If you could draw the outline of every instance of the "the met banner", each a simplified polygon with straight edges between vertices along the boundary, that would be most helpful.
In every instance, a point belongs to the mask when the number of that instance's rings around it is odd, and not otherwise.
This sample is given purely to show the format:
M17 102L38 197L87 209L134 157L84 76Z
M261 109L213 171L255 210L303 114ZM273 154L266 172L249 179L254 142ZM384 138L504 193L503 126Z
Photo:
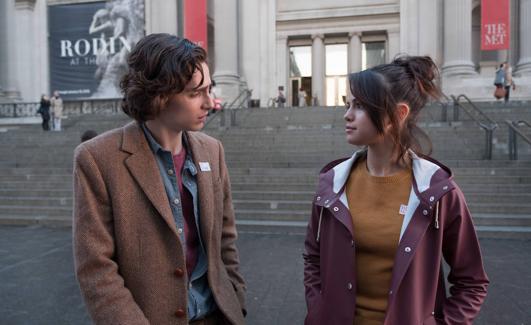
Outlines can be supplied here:
M510 35L510 0L482 0L481 5L481 50L496 50L509 49Z
M144 34L144 0L112 0L114 1L49 6L50 62L50 78L52 91L58 90L64 98L115 98L120 97L119 82L126 69L126 58L132 47Z
M188 39L207 50L208 43L207 36L207 0L185 0L183 4L184 8L183 9L184 13L183 17L184 21L184 37Z

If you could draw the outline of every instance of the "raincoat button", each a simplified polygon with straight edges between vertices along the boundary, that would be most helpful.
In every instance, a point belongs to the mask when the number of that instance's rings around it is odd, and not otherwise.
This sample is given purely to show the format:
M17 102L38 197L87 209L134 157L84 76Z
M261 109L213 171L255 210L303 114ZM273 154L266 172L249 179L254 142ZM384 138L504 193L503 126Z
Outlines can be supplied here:
M168 169L167 172L169 175L173 175L174 173L173 169Z
M333 209L336 213L337 211L338 213L339 209L338 207L334 207Z
M353 286L352 283L348 283L347 288L349 289L347 290L352 290Z
M182 228L178 228L177 232L180 234L184 231L183 230Z
M326 201L325 199L325 204L328 204L329 202L328 198Z
M392 295L393 293L392 289L390 292L389 290L389 295Z
M428 215L428 211L427 210L423 210L422 214L423 212L423 215L427 216L425 215Z
M351 246L354 247L355 246L354 241L355 240L351 240Z
M175 205L179 205L180 204L180 200L177 198L175 198L173 202Z
M447 190L448 188L448 186L444 186L443 189L443 190Z
M321 199L321 197L319 196L315 199L318 201L322 200Z
M433 315L435 315L435 312L430 313Z
M430 202L433 202L435 198L433 197L435 196L431 196L430 198Z
M411 248L409 247L405 247L405 252L409 253L410 251L411 253Z

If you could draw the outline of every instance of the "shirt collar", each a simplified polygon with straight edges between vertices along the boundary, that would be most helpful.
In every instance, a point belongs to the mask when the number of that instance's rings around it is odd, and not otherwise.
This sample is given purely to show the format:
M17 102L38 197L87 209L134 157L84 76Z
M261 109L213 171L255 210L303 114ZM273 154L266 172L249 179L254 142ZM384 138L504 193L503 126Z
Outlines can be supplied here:
M146 123L141 123L141 127L146 137L150 147L153 152L153 153L157 154L159 152L169 152L166 150L159 144L145 124ZM186 132L183 131L182 138L183 143L183 147L186 151L187 159L190 155L188 138Z
M145 135L151 149L154 154L167 153L172 154L168 151L162 148L163 147L159 144L145 124L146 123L141 123L141 127ZM197 170L192 160L191 155L189 148L189 141L186 132L183 132L182 138L183 140L183 147L186 152L186 156L184 165L184 169L188 169L193 176L197 175Z

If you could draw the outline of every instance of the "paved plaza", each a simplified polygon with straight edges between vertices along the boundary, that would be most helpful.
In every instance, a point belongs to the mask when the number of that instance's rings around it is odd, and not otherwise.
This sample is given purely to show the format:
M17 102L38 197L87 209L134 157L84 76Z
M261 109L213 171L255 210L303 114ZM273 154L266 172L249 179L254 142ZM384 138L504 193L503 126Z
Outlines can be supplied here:
M0 325L21 324L87 324L91 323L80 296L73 272L71 233L70 228L50 228L34 226L19 227L1 226L0 234ZM241 256L241 269L248 283L247 303L248 311L247 323L261 325L285 325L302 324L306 309L304 301L302 251L303 253L304 228L280 229L247 226L240 229L239 247ZM495 325L513 325L531 324L531 241L494 239L481 239L487 272L491 280L488 297L476 324Z

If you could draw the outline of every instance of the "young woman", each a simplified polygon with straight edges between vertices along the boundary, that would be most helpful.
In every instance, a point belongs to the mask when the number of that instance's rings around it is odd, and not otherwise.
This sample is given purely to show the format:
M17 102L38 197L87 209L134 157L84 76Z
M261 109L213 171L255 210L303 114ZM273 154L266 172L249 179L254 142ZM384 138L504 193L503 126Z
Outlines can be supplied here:
M483 268L481 253L474 228L463 194L454 181L450 169L423 154L418 136L423 134L415 123L420 111L430 97L436 97L441 93L435 83L437 69L430 57L401 57L388 64L378 66L349 76L350 95L345 116L347 141L352 145L365 147L348 159L337 160L329 164L321 171L305 242L305 273L304 280L308 313L304 324L357 325L471 324L478 313L485 297L488 280ZM441 264L443 257L450 267L448 280L451 286L447 297Z
M39 109L38 109L37 113L41 115L42 119L42 127L44 131L48 131L49 129L50 113L50 106L51 104L49 99L44 93L41 97Z

